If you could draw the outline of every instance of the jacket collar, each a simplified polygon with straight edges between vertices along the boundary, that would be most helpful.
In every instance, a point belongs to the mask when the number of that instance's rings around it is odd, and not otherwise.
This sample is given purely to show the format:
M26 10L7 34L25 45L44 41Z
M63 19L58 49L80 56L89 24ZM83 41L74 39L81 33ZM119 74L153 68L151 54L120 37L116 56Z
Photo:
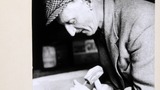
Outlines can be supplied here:
M119 55L119 50L117 46L117 41L119 40L118 33L118 27L117 29L118 25L117 27L118 23L116 22L116 18L118 18L117 16L119 15L115 13L115 7L114 0L104 0L104 31L107 47L109 52L111 56L112 61L116 71L119 76L121 80L120 81L122 85L123 88L124 86L124 82L118 70L117 63Z
M105 28L104 32L106 37L107 35L106 40L107 40L112 43L116 43L118 40L119 39L117 33L118 35L118 31L115 25L116 25L115 19L114 16L115 18L114 13L114 1L112 0L104 0L104 30ZM108 37L110 38L107 38Z

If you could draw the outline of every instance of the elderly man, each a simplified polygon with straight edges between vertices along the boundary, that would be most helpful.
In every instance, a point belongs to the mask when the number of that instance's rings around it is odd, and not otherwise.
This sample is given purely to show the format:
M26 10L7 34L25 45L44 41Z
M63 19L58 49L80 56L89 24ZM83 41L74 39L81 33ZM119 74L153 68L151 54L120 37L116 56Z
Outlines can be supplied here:
M50 24L56 17L59 23L63 24L71 36L73 36L77 33L81 33L85 34L89 36L93 35L98 49L99 51L100 61L105 73L106 78L103 86L101 90L154 90L154 4L147 1L139 0L46 0L46 14L47 20L46 25ZM89 90L84 86L75 81L75 86L70 90ZM100 89L95 88L98 90Z

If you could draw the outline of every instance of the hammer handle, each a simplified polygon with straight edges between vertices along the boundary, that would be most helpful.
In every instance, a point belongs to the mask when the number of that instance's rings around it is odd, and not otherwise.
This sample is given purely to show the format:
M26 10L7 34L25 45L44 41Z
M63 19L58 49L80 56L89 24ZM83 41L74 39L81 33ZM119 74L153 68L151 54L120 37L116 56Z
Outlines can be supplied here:
M102 86L101 82L100 82L98 78L94 83L95 86L97 90L101 90Z

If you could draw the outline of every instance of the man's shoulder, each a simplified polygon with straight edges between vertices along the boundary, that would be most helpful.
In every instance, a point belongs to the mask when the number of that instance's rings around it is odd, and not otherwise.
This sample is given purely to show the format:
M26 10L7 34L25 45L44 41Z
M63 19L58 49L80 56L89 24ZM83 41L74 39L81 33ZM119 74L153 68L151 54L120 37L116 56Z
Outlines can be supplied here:
M121 26L121 29L119 33L122 33L119 35L123 35L120 37L130 38L135 39L145 31L145 29L153 25L154 25L154 4L146 1L138 0L140 1L136 0L119 0L119 2L117 2L116 7L116 13L115 11L117 18L115 19L120 25L117 26Z
M134 20L134 19L139 17L143 15L145 15L154 14L154 10L155 8L154 3L148 2L149 1L139 0L117 0L115 3L115 12L119 12L117 13L121 14L122 19L130 20Z

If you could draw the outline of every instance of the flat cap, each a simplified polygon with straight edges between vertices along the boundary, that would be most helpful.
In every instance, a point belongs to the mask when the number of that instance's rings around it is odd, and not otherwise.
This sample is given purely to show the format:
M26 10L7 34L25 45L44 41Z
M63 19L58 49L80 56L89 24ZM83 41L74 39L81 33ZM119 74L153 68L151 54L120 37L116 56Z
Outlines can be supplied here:
M46 2L45 1L46 5L46 16L47 20L46 25L50 24L63 10L67 5L69 2L74 1L72 0L45 0Z

